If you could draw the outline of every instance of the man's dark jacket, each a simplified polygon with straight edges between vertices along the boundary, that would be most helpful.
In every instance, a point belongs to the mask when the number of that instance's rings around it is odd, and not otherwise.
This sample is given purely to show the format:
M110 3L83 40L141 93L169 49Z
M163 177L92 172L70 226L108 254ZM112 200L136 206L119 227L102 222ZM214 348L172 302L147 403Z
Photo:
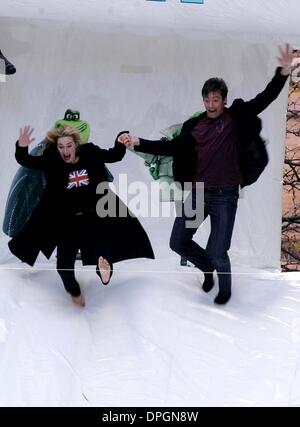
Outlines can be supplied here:
M284 86L288 76L284 76L280 74L281 67L278 67L274 76L264 90L253 99L246 102L241 99L236 99L229 108L224 108L233 118L237 126L238 132L238 154L239 164L243 180L241 187L254 183L258 178L268 163L268 155L265 146L265 141L261 138L260 133L262 128L261 121L257 116L275 100ZM137 151L165 156L173 156L173 170L174 180L182 185L186 182L193 182L195 177L197 164L197 157L195 151L196 141L191 133L200 120L207 116L206 111L200 116L187 120L183 125L180 135L169 141L151 141L140 138L140 144L133 148Z

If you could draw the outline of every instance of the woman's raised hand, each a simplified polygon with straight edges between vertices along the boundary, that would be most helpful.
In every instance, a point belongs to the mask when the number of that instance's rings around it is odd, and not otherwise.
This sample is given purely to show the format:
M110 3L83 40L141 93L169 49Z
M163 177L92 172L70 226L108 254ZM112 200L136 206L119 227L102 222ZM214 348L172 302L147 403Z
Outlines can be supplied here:
M36 138L31 138L31 136L34 130L30 125L27 125L20 129L20 133L19 137L18 144L20 147L26 147L30 145L35 139Z

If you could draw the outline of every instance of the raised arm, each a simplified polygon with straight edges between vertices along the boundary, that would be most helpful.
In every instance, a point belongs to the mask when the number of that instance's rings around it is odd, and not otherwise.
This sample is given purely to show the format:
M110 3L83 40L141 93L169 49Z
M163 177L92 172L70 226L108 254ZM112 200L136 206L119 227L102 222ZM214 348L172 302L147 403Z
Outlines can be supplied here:
M16 144L15 158L20 165L26 167L39 170L44 170L46 165L45 164L45 160L44 156L33 156L28 153L28 148L31 143L36 139L32 137L33 130L29 125L20 129L20 133L19 138Z
M260 114L264 110L277 98L284 86L286 81L288 78L293 57L292 49L289 44L286 44L284 48L279 46L279 55L277 58L280 66L278 67L274 76L268 84L265 89L254 98L244 104L246 108L256 115Z

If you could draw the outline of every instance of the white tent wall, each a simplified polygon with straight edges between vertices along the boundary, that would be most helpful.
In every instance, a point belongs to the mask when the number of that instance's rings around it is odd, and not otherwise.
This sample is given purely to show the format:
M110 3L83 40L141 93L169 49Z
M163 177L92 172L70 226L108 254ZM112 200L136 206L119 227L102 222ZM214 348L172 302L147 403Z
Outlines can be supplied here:
M117 27L119 32L126 25L135 30L145 34L150 27L155 28L161 33L165 31L174 31L189 34L194 31L198 34L200 30L206 34L217 35L221 38L231 35L235 37L244 38L284 41L288 40L292 43L299 43L299 0L250 0L204 0L204 4L182 4L180 0L168 0L164 2L143 0L114 0L110 1L82 0L1 0L1 16L6 17L37 19L65 20L97 29L104 26Z
M42 140L46 132L68 107L80 109L82 118L91 124L91 140L103 147L111 147L119 130L129 129L135 134L148 138L160 138L159 130L167 126L184 120L195 111L203 109L201 90L203 82L211 76L222 76L229 85L229 104L237 97L249 99L261 91L272 77L276 66L277 45L269 42L257 43L221 38L200 38L171 34L135 34L128 31L87 31L75 24L51 21L2 19L0 30L1 48L7 52L17 67L17 74L7 77L6 82L0 84L0 111L2 126L0 144L1 155L0 186L1 196L0 217L3 218L6 200L11 181L18 167L14 157L14 145L20 126L28 123L34 125L37 141ZM269 164L258 182L241 193L231 252L233 263L247 267L272 268L278 269L280 265L281 185L284 151L285 117L287 98L287 86L277 100L262 114L264 138L268 140ZM128 183L141 179L150 185L151 180L142 160L128 152L123 162L109 166L118 183L118 173L128 173ZM168 249L168 240L173 218L167 220L159 237L155 219L142 220L153 240L157 257L163 252L175 257ZM10 259L6 244L8 238L2 234L1 241L1 261L6 263ZM204 245L209 226L205 225L195 238Z

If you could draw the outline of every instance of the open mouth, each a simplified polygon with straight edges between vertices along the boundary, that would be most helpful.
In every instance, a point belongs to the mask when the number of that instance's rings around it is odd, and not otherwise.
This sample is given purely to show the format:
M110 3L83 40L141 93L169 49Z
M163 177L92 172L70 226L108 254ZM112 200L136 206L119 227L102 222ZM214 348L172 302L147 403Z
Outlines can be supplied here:
M69 162L71 158L71 156L69 155L64 155L63 158L65 162Z

